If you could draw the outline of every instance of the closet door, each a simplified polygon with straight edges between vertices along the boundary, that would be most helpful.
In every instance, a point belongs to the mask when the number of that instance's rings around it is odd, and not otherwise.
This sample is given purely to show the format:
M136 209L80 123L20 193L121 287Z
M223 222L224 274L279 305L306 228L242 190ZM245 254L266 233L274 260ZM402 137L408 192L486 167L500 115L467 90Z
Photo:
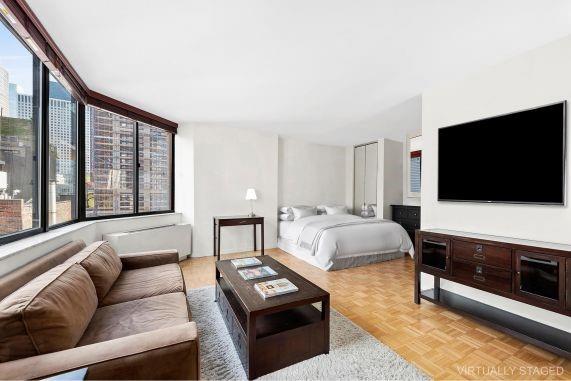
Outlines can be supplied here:
M365 201L368 205L377 203L377 184L378 162L378 143L373 143L365 146L366 148L365 190Z
M361 210L361 206L364 202L365 180L365 168L366 150L366 146L359 146L354 148L354 189L353 212L356 215L360 215Z

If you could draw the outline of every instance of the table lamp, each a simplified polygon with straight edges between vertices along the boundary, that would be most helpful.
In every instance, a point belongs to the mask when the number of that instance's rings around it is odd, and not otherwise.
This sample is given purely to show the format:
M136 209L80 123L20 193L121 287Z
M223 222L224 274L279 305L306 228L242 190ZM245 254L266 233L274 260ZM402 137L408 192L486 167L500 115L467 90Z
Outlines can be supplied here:
M247 216L252 217L256 216L255 215L253 211L254 203L255 200L257 200L257 196L256 191L254 188L247 189L247 190L245 199L251 202L251 213Z

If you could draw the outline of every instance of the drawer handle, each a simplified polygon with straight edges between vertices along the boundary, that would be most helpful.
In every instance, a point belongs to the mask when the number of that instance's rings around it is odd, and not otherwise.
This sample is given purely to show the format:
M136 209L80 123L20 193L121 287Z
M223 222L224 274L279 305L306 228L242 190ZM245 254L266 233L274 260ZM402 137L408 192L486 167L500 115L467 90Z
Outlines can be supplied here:
M245 224L249 222L244 220L239 222L241 224Z
M475 247L475 251L478 253L482 253L483 251L483 246L481 244L477 244Z
M478 253L474 254L473 256L475 259L484 261L485 259L485 255L483 254L476 254Z
M485 282L485 277L477 275L474 275L473 278L474 280L482 282Z

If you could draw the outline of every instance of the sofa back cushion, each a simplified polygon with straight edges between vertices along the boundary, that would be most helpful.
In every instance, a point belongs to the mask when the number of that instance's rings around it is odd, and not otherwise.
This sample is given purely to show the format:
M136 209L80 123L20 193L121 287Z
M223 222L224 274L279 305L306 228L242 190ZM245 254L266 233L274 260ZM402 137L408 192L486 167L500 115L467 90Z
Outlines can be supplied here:
M54 267L63 263L69 258L81 251L86 246L83 240L77 240L68 243L44 255L5 275L0 278L0 301L36 277L44 273Z
M35 278L0 302L0 362L4 362L51 352L69 349L75 347L84 333L93 316L98 304L95 288L86 270L81 265L70 263L64 263L53 268Z
M120 259L115 250L111 247L107 241L98 241L88 246L77 254L66 261L66 263L77 263L87 270L95 287L98 299L101 302L119 276L122 269L122 264Z

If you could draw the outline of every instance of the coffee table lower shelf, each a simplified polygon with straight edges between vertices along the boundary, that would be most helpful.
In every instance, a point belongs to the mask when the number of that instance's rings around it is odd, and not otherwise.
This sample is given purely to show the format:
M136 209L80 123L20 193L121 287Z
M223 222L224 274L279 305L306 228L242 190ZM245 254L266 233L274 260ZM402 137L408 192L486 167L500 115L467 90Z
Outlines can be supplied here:
M254 316L246 311L228 283L222 277L216 280L216 299L229 333L232 339L248 378L253 379L315 356L329 352L329 301L322 304L322 308L327 310L322 312L311 304L307 304L268 314L258 314Z

